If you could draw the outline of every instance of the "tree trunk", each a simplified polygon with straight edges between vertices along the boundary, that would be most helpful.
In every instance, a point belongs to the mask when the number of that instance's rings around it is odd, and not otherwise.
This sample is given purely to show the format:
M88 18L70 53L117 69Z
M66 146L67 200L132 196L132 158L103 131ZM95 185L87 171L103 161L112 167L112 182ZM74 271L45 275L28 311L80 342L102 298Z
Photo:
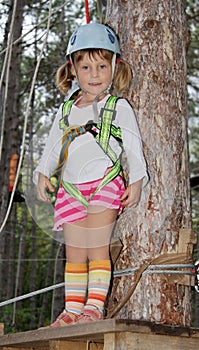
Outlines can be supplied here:
M131 64L133 72L132 87L127 96L135 110L143 141L150 177L150 182L143 190L141 201L137 209L127 209L118 221L117 229L123 240L124 248L115 268L139 267L164 254L178 253L179 234L180 228L191 228L191 219L187 135L186 94L186 63L187 31L184 1L180 0L161 1L157 0L145 1L141 0L129 1L121 1L109 0L108 5L106 22L115 28L120 37L121 46L124 58ZM190 325L190 287L175 283L169 283L167 275L157 274L145 274L141 278L133 294L117 316L117 317L152 321L169 324ZM109 313L127 292L135 280L135 275L114 279L112 294L109 305Z
M7 99L5 102L4 90L6 83L6 75L4 76L3 85L1 96L2 106L5 105L6 107L5 124L3 140L2 155L0 162L1 183L0 190L0 226L4 219L7 209L9 198L9 181L10 159L12 154L18 154L20 145L19 126L20 117L19 108L20 110L19 101L19 79L20 73L21 53L22 47L20 41L13 47L9 71L9 77ZM13 32L13 42L21 36L22 28L23 16L24 0L19 0L17 3ZM1 243L0 250L0 281L4 280L4 269L5 267L2 258L4 253L3 248L6 242L4 233L0 231L0 239ZM7 40L11 22L11 15L15 1L10 1L10 7L8 19L5 29L4 44L3 42L4 49L7 45ZM5 291L4 284L0 283L0 297L4 297ZM3 65L4 56L1 60Z
M8 190L9 182L9 170L10 158L12 154L18 154L19 152L20 139L19 134L19 120L20 122L19 114L19 80L20 74L21 52L22 49L21 42L18 42L12 49L12 54L9 69L8 95L6 102L4 99L5 96L2 96L2 105L6 104L6 113L4 135L3 143L2 158L0 164L0 168L1 174L3 174L0 191L0 202L1 206L0 217L0 224L4 217L6 210L8 200L9 196ZM23 14L24 0L19 0L17 3L16 15L15 16L13 34L13 42L21 36L23 19ZM10 28L11 16L9 16L5 34L4 43L4 47L8 46L7 45L7 41L8 33ZM12 11L15 2L11 0L10 11ZM6 76L4 76L3 87L6 83Z

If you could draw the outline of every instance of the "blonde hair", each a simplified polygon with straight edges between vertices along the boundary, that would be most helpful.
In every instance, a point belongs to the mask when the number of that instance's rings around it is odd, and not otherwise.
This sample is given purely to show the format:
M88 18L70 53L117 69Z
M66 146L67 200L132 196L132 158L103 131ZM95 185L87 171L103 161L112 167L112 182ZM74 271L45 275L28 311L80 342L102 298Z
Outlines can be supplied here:
M113 87L114 91L120 94L129 88L132 78L132 73L130 65L122 59L118 58L116 60L116 64L113 81ZM57 86L59 90L62 94L66 95L68 91L72 86L72 81L74 80L74 76L71 71L72 63L69 61L60 67L57 72L56 81ZM109 61L111 65L112 61L113 53L110 51L103 49L91 49L87 50L80 50L76 52L72 55L72 60L75 67L83 58L86 53L88 53L90 58L94 60L97 55Z

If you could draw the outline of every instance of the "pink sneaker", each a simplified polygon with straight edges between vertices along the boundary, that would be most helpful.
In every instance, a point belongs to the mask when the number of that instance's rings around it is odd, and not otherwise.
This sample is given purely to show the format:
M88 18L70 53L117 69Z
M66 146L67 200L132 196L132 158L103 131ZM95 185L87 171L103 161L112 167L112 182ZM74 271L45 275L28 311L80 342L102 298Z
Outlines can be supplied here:
M50 326L52 328L66 326L69 324L73 324L77 322L79 318L79 315L73 313L68 311L64 310Z
M87 309L85 308L79 318L78 323L89 322L97 321L100 320L104 319L104 317L103 312L100 311L96 308L91 309Z

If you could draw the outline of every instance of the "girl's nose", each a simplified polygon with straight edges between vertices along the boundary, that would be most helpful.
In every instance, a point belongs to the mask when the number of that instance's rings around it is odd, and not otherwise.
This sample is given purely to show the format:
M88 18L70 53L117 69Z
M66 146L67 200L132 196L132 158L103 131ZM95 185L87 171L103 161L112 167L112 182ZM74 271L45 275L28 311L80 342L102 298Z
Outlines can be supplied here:
M91 73L93 77L96 77L98 75L98 71L97 67L93 67Z

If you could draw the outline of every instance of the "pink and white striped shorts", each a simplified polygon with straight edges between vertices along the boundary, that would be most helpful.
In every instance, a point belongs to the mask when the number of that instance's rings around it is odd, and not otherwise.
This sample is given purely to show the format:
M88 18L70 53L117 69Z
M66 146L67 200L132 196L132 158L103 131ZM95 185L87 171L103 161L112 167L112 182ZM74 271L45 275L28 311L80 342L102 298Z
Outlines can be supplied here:
M79 189L83 196L87 199L89 206L99 206L114 209L118 209L118 215L122 212L123 207L121 204L120 198L125 190L124 181L122 177L118 175L117 177L106 185L99 191L90 199L90 197L95 191L102 179L97 180L81 184L74 185ZM54 226L53 230L58 231L63 229L63 223L71 223L82 220L86 219L88 213L88 209L81 203L66 192L64 188L61 185L58 192L54 210Z

